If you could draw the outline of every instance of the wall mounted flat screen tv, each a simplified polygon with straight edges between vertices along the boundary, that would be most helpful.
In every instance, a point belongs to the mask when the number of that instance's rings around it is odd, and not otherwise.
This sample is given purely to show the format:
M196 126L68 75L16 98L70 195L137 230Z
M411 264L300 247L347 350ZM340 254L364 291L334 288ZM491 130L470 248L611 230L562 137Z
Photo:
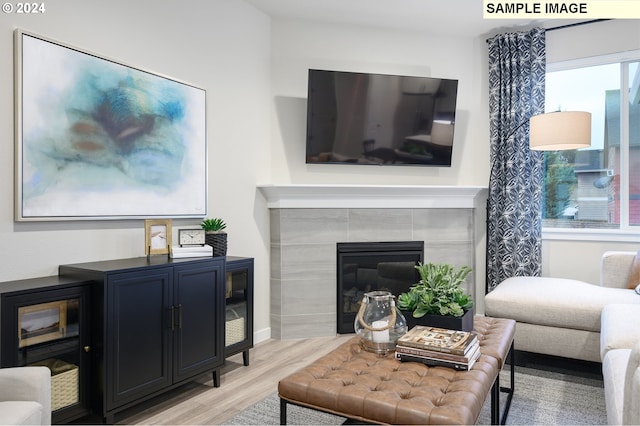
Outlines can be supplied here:
M458 81L451 79L334 71L309 69L308 81L306 155L306 164L346 164L436 166L446 167L451 166L455 119Z

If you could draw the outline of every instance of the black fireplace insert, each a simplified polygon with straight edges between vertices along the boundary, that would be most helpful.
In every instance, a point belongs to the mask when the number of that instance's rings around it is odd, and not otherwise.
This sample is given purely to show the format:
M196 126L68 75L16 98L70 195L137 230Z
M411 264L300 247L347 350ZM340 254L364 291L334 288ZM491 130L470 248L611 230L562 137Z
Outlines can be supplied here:
M406 291L420 279L415 267L418 262L423 262L424 250L424 241L400 241L398 242L373 242L337 243L337 333L353 333L355 319L365 292L380 290L389 291L397 297L401 293Z

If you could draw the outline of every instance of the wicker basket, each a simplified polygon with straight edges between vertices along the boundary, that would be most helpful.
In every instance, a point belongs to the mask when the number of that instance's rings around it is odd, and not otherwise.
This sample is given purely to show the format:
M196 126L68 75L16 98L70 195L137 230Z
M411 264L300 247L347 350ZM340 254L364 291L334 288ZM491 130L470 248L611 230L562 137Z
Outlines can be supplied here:
M245 318L239 315L232 309L227 309L227 316L225 324L225 346L229 346L239 342L245 339ZM235 317L230 319L230 316Z
M56 359L48 359L34 364L48 367L52 371L51 384L51 410L54 411L67 406L77 403L79 400L79 383L78 366Z

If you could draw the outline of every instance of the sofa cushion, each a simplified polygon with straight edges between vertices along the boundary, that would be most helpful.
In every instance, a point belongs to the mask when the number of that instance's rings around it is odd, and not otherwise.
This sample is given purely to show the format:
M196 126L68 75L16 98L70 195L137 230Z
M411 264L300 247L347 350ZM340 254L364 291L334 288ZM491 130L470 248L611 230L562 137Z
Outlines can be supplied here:
M627 283L629 275L636 252L630 251L606 251L601 258L600 285L604 287L617 288L628 288Z
M611 304L604 307L602 311L601 320L600 349L601 361L609 350L618 349L631 349L636 342L640 341L640 328L637 323L629 318L640 318L640 305L634 304Z
M33 401L0 401L0 424L7 425L37 425L41 424L43 411L42 405Z
M631 303L640 304L640 296L632 290L626 289L602 287L581 281L568 279L544 277L512 277L503 281L491 292L485 296L485 312L489 316L515 319L518 322L599 332L601 325L601 311L605 305L615 303Z

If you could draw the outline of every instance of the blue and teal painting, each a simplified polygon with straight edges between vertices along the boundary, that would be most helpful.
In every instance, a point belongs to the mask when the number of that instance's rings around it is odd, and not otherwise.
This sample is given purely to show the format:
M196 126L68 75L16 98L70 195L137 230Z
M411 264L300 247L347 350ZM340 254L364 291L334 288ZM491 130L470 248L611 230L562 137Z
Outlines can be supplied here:
M197 216L205 213L206 195L206 130L205 91L183 83L133 68L26 34L22 34L22 164L22 217L102 217Z

